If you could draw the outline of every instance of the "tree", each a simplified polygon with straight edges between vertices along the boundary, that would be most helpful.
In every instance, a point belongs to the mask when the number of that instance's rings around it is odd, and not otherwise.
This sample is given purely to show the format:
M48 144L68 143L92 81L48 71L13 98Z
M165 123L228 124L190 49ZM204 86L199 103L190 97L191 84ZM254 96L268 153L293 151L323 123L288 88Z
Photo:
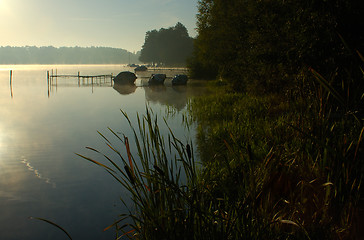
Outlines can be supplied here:
M343 76L353 65L353 49L363 52L364 42L364 16L364 2L360 0L314 0L308 1L282 0L232 0L227 4L222 0L200 0L198 4L199 10L197 17L198 35L196 41L192 63L192 68L197 65L212 69L218 69L218 74L232 83L237 90L241 90L281 92L296 85L299 77L311 66L328 78L340 67L338 74ZM347 51L349 46L351 52Z
M159 30L151 30L146 33L145 42L142 48L141 53L139 60L145 63L159 64L170 65L184 65L187 58L192 54L193 44L193 39L189 37L188 32L185 26L178 22L175 26L167 29L162 28Z

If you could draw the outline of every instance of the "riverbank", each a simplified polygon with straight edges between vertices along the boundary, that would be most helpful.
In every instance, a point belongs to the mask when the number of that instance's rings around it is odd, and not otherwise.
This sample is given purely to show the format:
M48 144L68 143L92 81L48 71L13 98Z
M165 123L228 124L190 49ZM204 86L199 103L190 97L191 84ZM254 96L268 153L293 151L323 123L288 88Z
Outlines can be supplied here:
M198 123L198 148L201 152L204 169L202 178L217 199L228 199L228 204L220 207L219 211L228 213L233 235L239 238L247 235L254 239L265 237L276 239L345 239L357 239L361 236L360 229L363 213L363 201L361 193L361 183L363 179L363 166L360 161L363 157L363 147L362 140L364 128L361 121L334 105L329 105L329 101L324 94L320 96L306 93L292 97L270 94L257 96L235 93L227 87L213 87L213 95L194 99L190 107L192 115Z
M363 145L362 141L364 130L362 123L355 114L349 114L332 101L328 95L322 94L320 98L312 92L304 91L300 94L290 95L271 94L259 95L246 94L234 92L226 83L218 82L210 88L209 95L194 98L189 104L189 114L192 119L186 119L186 122L197 121L197 144L177 139L171 129L168 136L161 134L157 116L147 109L146 114L139 118L135 127L124 112L134 134L137 156L130 154L128 138L121 139L116 133L112 132L125 147L124 154L120 154L116 147L109 145L110 149L119 155L121 161L103 155L108 165L83 156L86 159L106 169L129 193L133 202L133 207L128 206L131 212L120 214L121 218L106 229L115 227L121 236L127 236L132 239L286 239L359 239L362 235L360 224L362 220L363 202L361 191L364 169L360 161L363 157ZM199 155L199 160L195 161L195 155ZM108 139L102 136L109 143Z

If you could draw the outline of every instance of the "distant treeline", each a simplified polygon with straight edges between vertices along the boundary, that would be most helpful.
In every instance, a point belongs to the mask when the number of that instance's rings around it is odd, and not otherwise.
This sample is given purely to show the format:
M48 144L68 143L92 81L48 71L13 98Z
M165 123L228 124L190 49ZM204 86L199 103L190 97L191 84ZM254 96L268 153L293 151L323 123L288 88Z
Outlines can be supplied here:
M42 47L29 46L21 47L13 47L8 46L4 47L0 47L0 64L115 64L134 63L138 63L140 52L134 53L128 52L127 50L107 47L63 47L57 48L52 46Z

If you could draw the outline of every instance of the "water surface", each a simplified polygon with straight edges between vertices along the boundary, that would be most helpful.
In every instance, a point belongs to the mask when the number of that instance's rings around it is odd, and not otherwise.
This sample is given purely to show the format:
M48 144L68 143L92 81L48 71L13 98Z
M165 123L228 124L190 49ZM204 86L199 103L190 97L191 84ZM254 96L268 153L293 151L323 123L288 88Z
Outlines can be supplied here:
M107 152L105 141L98 135L97 130L109 137L107 126L129 137L132 143L133 136L119 109L125 111L134 122L136 113L143 114L147 104L161 119L165 117L176 135L182 140L194 140L194 125L187 129L182 122L183 115L187 114L186 105L191 96L200 95L206 90L198 81L190 81L187 87L172 87L168 78L164 86L154 87L145 86L145 82L151 72L139 73L135 88L119 88L111 86L110 79L100 82L83 81L79 85L76 78L59 78L48 85L47 72L52 70L60 74L77 74L79 71L81 75L116 74L124 70L131 70L124 66L116 65L60 65L56 66L44 65L26 65L0 66L0 239L65 239L65 235L57 228L36 220L29 220L30 216L45 218L55 222L63 227L72 235L73 239L112 239L114 234L112 229L104 233L102 229L112 223L120 213L126 212L119 199L127 194L104 170L75 155L75 153L90 154L84 147L89 146ZM172 77L177 71L164 70L168 77ZM12 70L12 81L10 85L10 70Z

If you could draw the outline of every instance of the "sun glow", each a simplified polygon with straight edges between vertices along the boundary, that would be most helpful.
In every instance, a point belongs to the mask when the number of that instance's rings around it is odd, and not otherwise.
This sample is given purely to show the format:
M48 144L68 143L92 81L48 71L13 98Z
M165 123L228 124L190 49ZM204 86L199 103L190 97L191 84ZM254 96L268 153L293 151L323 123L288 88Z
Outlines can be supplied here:
M5 15L1 17L7 17L14 15L13 14L13 13L12 9L16 9L17 5L17 4L18 3L7 0L0 0L0 13ZM5 18L1 18L3 19Z
M6 0L0 0L0 13L4 13L8 11L8 9Z

